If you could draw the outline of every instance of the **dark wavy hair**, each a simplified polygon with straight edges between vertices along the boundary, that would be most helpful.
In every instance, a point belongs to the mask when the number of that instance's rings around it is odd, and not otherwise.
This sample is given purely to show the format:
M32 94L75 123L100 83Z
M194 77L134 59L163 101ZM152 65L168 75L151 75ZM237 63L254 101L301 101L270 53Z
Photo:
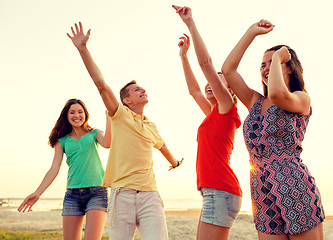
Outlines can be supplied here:
M291 92L298 91L302 91L307 92L306 90L304 81L303 76L303 68L296 53L293 49L286 45L277 45L273 47L266 50L265 53L272 51L276 51L283 47L286 47L291 55L291 59L287 62L286 61L286 66L290 68L291 71L289 83L289 88ZM267 98L268 92L267 86L263 83L262 82L263 86L264 94Z
M89 115L88 111L85 105L81 100L77 99L69 99L66 103L62 110L58 119L55 125L50 134L49 139L49 144L53 149L58 139L63 137L70 133L72 130L72 125L69 123L68 118L68 112L72 104L80 104L82 107L85 113L86 118L85 119L85 123L84 121L83 127L88 131L92 130L88 123Z

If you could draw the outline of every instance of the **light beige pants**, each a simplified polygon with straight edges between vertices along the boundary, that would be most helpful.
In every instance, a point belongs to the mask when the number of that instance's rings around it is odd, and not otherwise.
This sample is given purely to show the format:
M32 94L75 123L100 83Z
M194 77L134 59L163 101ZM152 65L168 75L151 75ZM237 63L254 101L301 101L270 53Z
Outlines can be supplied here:
M151 192L140 191L124 188L118 188L114 189L111 189L108 207L108 223L109 240L131 240L133 239L136 227L137 227L142 240L168 240L168 235L163 202L158 192L157 191Z

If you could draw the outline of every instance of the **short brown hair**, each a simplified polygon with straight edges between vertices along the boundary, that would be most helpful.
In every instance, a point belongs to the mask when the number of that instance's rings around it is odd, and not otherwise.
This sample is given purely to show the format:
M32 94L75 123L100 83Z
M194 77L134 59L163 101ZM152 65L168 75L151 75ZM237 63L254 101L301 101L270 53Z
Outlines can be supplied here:
M137 84L135 80L131 80L133 81L128 82L125 86L121 88L120 93L120 99L123 105L127 106L123 101L123 99L129 96L129 95L128 91L129 92L127 88L128 88L128 86L135 84Z

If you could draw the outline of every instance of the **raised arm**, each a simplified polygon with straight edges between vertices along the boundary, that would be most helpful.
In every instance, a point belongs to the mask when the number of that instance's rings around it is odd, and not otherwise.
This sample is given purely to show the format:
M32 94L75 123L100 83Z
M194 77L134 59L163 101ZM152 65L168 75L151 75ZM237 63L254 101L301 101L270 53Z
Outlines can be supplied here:
M83 27L81 22L79 22L79 26L75 23L75 31L72 26L71 29L73 36L67 33L67 35L72 41L74 45L78 50L85 65L85 66L89 73L101 96L106 107L112 116L113 116L118 107L119 103L110 87L106 83L103 76L88 50L86 45L90 35L91 30L89 29L86 35L84 34Z
M201 91L198 83L192 70L188 60L187 53L188 50L190 45L190 37L185 34L179 39L181 39L178 45L180 47L180 51L179 54L181 58L184 73L186 81L187 86L190 94L204 113L206 115L208 115L211 111L211 106L209 102Z
M237 69L242 58L246 50L252 42L256 36L268 33L274 29L274 25L268 21L264 20L260 20L260 21L250 26L250 27L230 53L224 63L222 67L222 71L229 85L240 100L249 110L255 102L261 97L261 94L252 89L248 87L241 75L238 73Z
M176 168L182 164L183 163L183 159L182 157L181 161L176 160L176 159L168 148L165 143L164 143L162 147L159 149L160 151L163 155L168 161L171 165L169 169L169 171L172 169Z
M63 157L63 149L60 143L58 141L55 145L55 153L53 161L51 167L46 174L43 179L41 183L34 193L33 193L26 197L22 204L18 207L18 211L21 212L30 211L33 205L38 201L40 197L44 192L50 185L54 180L58 174L60 169Z
M106 123L105 132L99 132L96 137L98 142L102 147L106 148L110 148L111 142L111 117L109 115L107 109L106 112Z
M220 113L225 113L229 111L234 104L233 99L227 88L224 86L213 65L212 60L204 43L198 31L192 16L192 12L189 7L185 7L173 6L173 7L177 12L183 21L187 26L191 34L194 45L195 50L199 64L213 92L216 99L219 104L218 109Z
M282 47L273 54L271 63L270 68L268 80L268 96L272 103L288 111L298 113L305 114L309 114L310 110L310 98L308 94L304 92L300 91L291 92L288 88L284 79L286 78L289 79L288 77L290 69L284 64L291 59L291 55L286 47Z

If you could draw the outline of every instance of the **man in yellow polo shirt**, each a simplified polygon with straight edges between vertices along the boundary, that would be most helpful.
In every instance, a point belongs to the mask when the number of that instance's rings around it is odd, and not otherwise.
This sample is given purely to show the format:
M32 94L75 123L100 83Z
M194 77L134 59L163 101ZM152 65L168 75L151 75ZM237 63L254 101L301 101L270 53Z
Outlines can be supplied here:
M155 175L153 171L152 148L159 149L164 156L171 164L170 170L177 167L183 162L176 160L165 144L158 132L155 125L144 116L143 111L148 99L145 90L134 81L130 82L123 87L120 92L121 103L119 103L110 87L106 83L99 69L95 63L86 45L90 35L90 30L84 35L82 24L80 22L79 25L75 24L75 28L71 28L73 36L67 34L79 52L84 63L100 94L112 120L112 140L109 157L103 181L103 185L107 187L111 187L110 197L108 207L109 229L109 235L110 239L133 239L134 233L137 226L141 236L145 240L168 239L168 236L164 211L162 201L156 187Z

